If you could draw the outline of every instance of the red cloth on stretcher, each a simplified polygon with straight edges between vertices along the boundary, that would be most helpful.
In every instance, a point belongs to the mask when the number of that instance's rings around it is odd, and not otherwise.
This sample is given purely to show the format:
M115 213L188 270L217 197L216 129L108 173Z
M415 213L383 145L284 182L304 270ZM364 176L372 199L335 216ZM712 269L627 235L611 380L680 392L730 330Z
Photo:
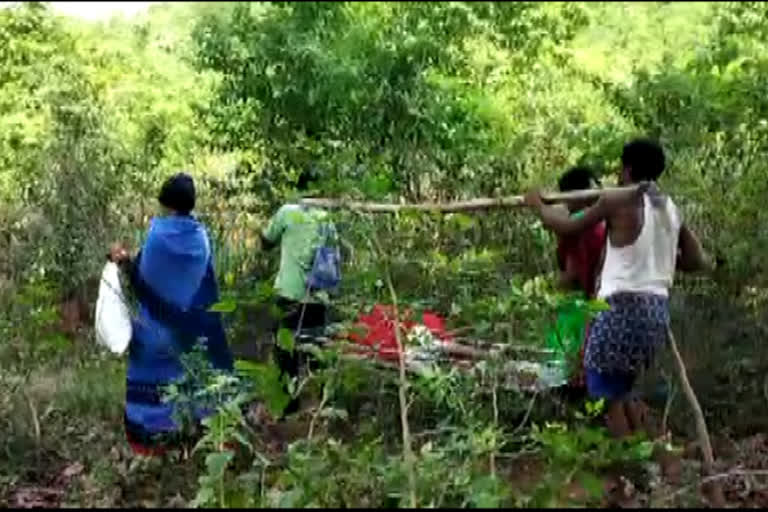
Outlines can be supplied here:
M370 314L359 314L358 321L352 332L348 333L348 338L354 343L370 347L378 347L377 354L379 358L389 360L397 360L399 356L397 349L397 342L395 334L394 310L392 306L377 304L373 308ZM413 313L409 310L400 311L401 343L405 341L406 333L419 324L426 326L435 337L444 342L450 342L453 338L450 333L446 332L444 319L432 312L423 312L420 324L412 320Z

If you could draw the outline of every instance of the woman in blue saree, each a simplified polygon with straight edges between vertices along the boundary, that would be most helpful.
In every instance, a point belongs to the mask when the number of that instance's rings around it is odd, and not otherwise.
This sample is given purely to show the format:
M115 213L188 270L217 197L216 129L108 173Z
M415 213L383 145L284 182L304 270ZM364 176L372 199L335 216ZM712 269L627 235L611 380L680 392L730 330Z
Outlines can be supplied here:
M138 300L138 313L132 322L133 334L129 348L125 414L126 436L135 452L143 454L157 454L181 441L181 428L174 420L173 405L162 401L163 391L166 386L180 379L186 373L180 357L201 342L205 347L205 354L213 369L232 370L233 360L226 339L220 314L208 311L218 300L218 289L214 271L211 247L206 229L191 213L195 204L195 189L192 177L180 172L165 182L158 198L167 215L152 218L145 244L132 262L124 248L113 246L109 257L123 266L130 278L131 286ZM209 412L198 406L194 416L198 421Z

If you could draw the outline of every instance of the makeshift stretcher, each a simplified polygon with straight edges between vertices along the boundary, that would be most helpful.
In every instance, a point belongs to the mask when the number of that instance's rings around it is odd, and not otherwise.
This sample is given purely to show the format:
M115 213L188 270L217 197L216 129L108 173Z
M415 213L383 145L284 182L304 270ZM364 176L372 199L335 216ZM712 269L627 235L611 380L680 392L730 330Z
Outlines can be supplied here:
M420 373L436 365L448 364L467 372L474 372L478 362L490 359L499 359L504 368L505 380L500 384L505 388L528 392L535 392L559 387L567 384L567 375L563 364L555 358L553 350L526 346L514 346L510 344L474 342L473 346L459 341L456 332L446 331L445 320L436 313L427 311L421 314L420 321L416 321L412 312L407 310L400 314L401 339L404 346L404 359L406 370L412 373ZM361 313L352 328L331 328L323 335L304 332L297 339L299 348L307 349L311 345L333 346L340 349L344 357L349 359L368 360L381 367L395 369L399 367L399 353L395 330L395 318L392 306L375 305L369 314Z

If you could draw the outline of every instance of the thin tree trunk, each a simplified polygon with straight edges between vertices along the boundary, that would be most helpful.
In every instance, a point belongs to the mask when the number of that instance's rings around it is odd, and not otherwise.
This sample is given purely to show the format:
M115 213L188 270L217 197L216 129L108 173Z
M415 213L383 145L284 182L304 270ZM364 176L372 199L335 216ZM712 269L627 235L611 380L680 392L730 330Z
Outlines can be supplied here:
M714 458L710 438L702 409L694 391L689 382L685 365L678 349L671 327L667 325L667 332L669 344L674 357L682 388L690 404L693 411L699 444L702 454L703 461L702 468L705 477L710 477L714 474ZM719 508L724 507L725 501L720 481L708 481L702 482L703 490L711 500L713 505Z
M409 385L407 375L407 368L405 358L405 348L401 338L398 302L398 298L391 277L390 267L378 238L374 232L368 242L375 245L380 257L384 258L384 276L391 298L393 306L395 339L399 357L398 362L398 392L402 433L403 455L408 482L409 508L417 508L415 466L415 459L413 451L408 415L409 404L408 399L408 391Z
M417 508L415 473L415 460L413 452L408 417L408 402L407 398L408 386L405 357L405 349L400 336L400 327L397 297L387 267L386 276L387 283L393 301L395 337L399 356L398 364L399 376L399 388L398 386L404 455L409 485L409 499L411 508Z

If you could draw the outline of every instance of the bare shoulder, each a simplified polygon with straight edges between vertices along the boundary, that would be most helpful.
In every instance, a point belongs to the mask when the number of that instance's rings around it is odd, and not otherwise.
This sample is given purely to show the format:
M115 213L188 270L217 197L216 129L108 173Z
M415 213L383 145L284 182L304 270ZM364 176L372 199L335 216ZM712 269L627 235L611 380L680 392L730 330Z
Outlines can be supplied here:
M641 202L643 196L649 188L649 183L644 183L631 187L617 189L607 190L601 195L609 212L627 207L633 207Z
M622 202L614 205L613 204L608 216L609 221L613 224L621 224L634 223L639 217L639 213L641 209L642 202L638 201L633 202Z
M623 201L618 204L614 204L607 218L608 230L611 242L614 246L621 247L632 243L636 240L642 226L643 212L643 200L641 196L633 201Z

